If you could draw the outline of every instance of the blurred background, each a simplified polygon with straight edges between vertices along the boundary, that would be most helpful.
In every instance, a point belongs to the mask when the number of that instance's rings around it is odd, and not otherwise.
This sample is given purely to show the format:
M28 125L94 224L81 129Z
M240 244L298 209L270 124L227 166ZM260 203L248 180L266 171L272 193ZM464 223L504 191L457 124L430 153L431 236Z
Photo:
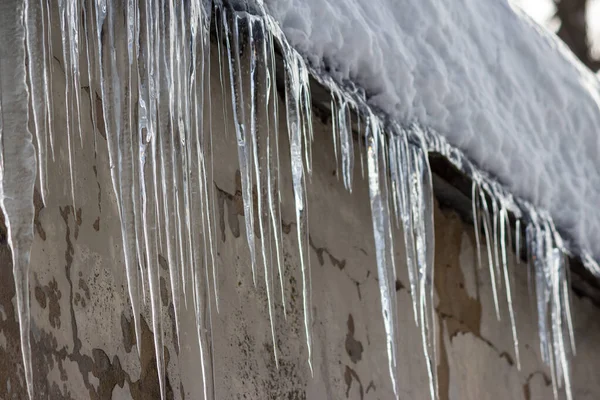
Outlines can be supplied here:
M600 69L600 0L512 0L517 4L538 23L558 35L571 49L578 58L593 71L598 73Z

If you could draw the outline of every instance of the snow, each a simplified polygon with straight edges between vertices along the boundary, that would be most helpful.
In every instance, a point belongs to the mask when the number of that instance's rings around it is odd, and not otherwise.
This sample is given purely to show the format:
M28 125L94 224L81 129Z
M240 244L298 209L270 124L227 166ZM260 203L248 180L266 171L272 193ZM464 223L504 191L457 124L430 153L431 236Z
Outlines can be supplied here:
M464 151L469 159L503 183L511 193L549 211L560 231L584 253L590 252L596 260L600 259L600 213L596 211L600 200L600 134L600 85L597 77L583 67L554 36L538 26L508 1L465 0L461 2L434 0L405 1L400 8L394 0L266 0L267 11L277 20L291 45L302 54L312 67L342 83L349 81L366 90L368 104L401 123L417 122L441 133L453 145Z

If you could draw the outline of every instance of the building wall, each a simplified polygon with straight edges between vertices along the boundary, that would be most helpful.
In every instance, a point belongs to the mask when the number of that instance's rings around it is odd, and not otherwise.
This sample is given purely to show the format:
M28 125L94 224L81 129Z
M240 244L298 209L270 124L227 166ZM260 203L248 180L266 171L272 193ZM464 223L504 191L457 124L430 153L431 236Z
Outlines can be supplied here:
M223 99L219 83L218 64L213 52L211 68L215 166L214 185L217 202L219 313L212 298L213 367L208 390L217 399L392 399L377 277L367 183L362 177L357 153L353 192L348 194L337 175L330 126L314 117L313 172L308 184L313 320L313 376L308 367L303 324L302 295L285 121L280 119L280 147L283 206L281 222L284 234L286 319L283 314L279 292L275 291L275 320L279 352L279 369L274 363L264 283L260 271L257 285L253 286L246 241L235 138L231 120L222 118ZM75 143L76 205L72 208L66 147L64 100L61 56L54 58L56 158L49 166L50 197L44 207L37 196L36 235L31 258L31 303L33 360L36 398L149 399L160 398L148 305L143 310L141 357L137 353L121 245L120 225L111 181L105 136L99 132L95 151L87 95L82 106L83 144ZM517 316L522 368L517 370L505 297L501 296L502 320L496 321L487 266L477 269L473 229L453 212L435 205L435 286L438 323L438 367L440 399L552 399L550 374L540 361L533 298L528 287L526 267L510 257L515 312ZM201 399L203 391L199 350L191 294L187 292L188 309L182 308L179 335L175 332L168 271L163 262L161 282L162 317L165 322L165 353L168 374L167 398ZM414 322L400 231L395 246L398 273L399 347L399 394L401 399L427 399L428 384L419 331ZM5 240L0 245L0 399L26 399L19 340L9 248ZM574 399L600 399L600 385L595 372L600 366L600 310L588 300L572 295L577 355L573 362ZM99 96L95 107L101 110Z

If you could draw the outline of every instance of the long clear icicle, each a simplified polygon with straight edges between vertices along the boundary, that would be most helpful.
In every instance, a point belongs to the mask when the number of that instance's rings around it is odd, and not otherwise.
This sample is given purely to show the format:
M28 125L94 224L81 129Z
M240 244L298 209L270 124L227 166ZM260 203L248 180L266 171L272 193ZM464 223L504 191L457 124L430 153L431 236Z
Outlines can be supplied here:
M204 72L206 84L202 83L201 88L203 95L207 98L208 130L208 145L209 149L208 154L208 173L205 177L206 196L207 224L206 232L208 232L208 243L210 251L213 279L213 286L215 298L215 302L217 313L219 309L218 270L217 247L216 234L217 230L216 223L216 208L214 186L214 155L213 150L214 146L213 137L212 114L211 64L211 48L210 29L212 18L211 1L204 1L202 11L202 49Z
M43 6L33 0L27 0L25 3L24 18L26 30L26 42L29 90L34 131L37 145L37 149L36 153L38 158L37 162L40 191L43 203L46 204L46 199L48 191L47 182L47 146L48 142L47 121L49 117L46 113L47 110L44 105L45 97L45 68L46 64L45 43L45 33L43 27L44 15Z
M382 179L385 179L380 166L382 132L379 123L373 115L368 118L367 149L367 162L370 198L373 228L375 242L378 277L381 299L381 307L386 337L389 369L394 395L398 399L397 374L397 333L396 328L397 324L396 297L392 256L393 258L392 244L389 239L391 235L389 223L389 216L386 212L387 193L382 192Z
M288 50L284 56L286 73L285 82L286 115L288 133L290 145L290 154L296 216L296 229L299 251L303 291L304 324L308 357L308 362L311 373L313 373L312 360L312 324L310 276L310 263L308 251L308 220L306 194L306 185L304 173L302 134L304 127L302 116L302 107L308 107L306 95L309 89L306 77L307 72L299 58L298 54Z
M267 197L271 226L275 248L276 258L284 317L287 318L287 311L285 295L284 276L284 270L282 250L282 235L280 206L279 173L278 117L277 106L278 99L275 81L276 77L274 44L272 34L262 24L262 33L264 34L263 47L263 58L266 64L265 69L265 109L267 140ZM273 121L270 125L271 116ZM271 133L271 125L273 129Z
M231 85L231 97L234 122L236 133L240 171L247 239L250 251L251 265L254 283L256 286L256 255L254 231L254 223L252 199L252 176L250 171L251 165L250 144L249 142L246 124L244 96L242 74L242 68L240 58L240 46L239 42L240 38L239 27L241 17L234 13L232 16L232 21L228 21L229 15L224 8L222 21L224 25L226 43L228 55L230 81ZM229 23L233 23L233 30L229 28Z
M175 52L179 52L176 43L178 22L174 2L169 0L168 5L169 16L168 31L168 42L169 58L164 62L168 83L168 128L161 131L158 137L159 143L162 202L162 216L165 230L164 235L170 278L176 329L179 330L179 288L180 284L179 267L187 265L186 255L183 249L184 244L181 210L183 200L180 188L184 185L183 192L186 192L185 183L180 172L180 165L184 172L188 170L185 149L181 147L182 137L185 133L180 128L175 104L177 67L175 63ZM184 101L179 99L178 104Z
M407 132L398 128L396 134L390 136L390 177L392 185L393 194L392 198L399 214L404 234L404 241L406 256L406 261L415 323L419 325L418 297L417 270L417 266L416 262L417 258L415 245L411 203L412 173L409 144L407 138Z
M0 43L0 206L4 216L8 240L12 255L13 271L16 295L23 366L29 399L34 399L30 336L29 277L30 252L33 239L33 226L34 212L33 195L36 176L36 156L31 134L28 129L28 103L29 99L26 79L25 44L25 31L24 27L27 4L18 0L0 2L0 29L2 36Z
M419 306L420 326L423 346L430 386L430 395L432 399L437 399L438 394L436 340L435 322L436 318L434 299L434 251L433 196L432 179L423 134L417 127L412 127L421 140L420 147L412 147L412 159L411 163L414 168L412 179L414 183L413 187L411 203L413 209L412 214L417 255L418 273L418 290L417 295Z
M259 228L261 243L261 251L264 270L265 285L267 296L267 305L270 323L273 348L276 367L278 368L279 364L277 352L277 342L275 332L275 325L273 314L273 303L271 289L270 259L267 258L267 253L266 246L269 239L264 225L263 204L263 189L261 181L261 167L259 157L259 144L257 128L257 111L258 105L257 101L256 86L258 81L257 72L257 62L266 63L266 58L262 58L258 59L258 45L257 41L264 41L265 39L263 23L260 19L248 18L248 37L250 52L250 106L251 110L250 123L250 136L252 143L253 168L254 168L257 191L257 207ZM258 36L254 33L256 29L255 25L259 27ZM266 90L269 88L259 87L259 89Z

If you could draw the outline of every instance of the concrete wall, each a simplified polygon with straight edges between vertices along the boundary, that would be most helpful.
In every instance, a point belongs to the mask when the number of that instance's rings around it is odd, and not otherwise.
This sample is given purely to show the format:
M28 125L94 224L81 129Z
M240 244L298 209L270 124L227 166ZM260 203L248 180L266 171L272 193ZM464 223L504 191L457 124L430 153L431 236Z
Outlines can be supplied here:
M293 201L286 134L281 135L284 249L287 320L283 317L280 295L276 293L275 319L280 353L279 370L274 366L264 283L253 286L245 235L240 187L236 175L238 164L232 122L223 120L217 62L213 56L213 121L216 159L214 182L218 203L219 314L212 312L213 363L211 393L217 399L392 399L392 391L389 376L377 278L367 184L361 176L357 157L354 192L347 194L336 174L330 127L315 117L314 172L308 186L313 301L314 377L309 374L303 329L301 283L295 235ZM76 209L71 206L65 134L58 134L57 161L50 166L50 198L44 208L37 197L36 235L31 262L32 340L36 398L43 399L157 399L159 394L149 310L145 307L140 358L137 354L122 254L119 220L109 171L106 140L99 134L96 153L93 145L88 97L82 105L85 142L76 152ZM548 372L540 362L533 300L528 291L526 268L510 261L523 369L517 370L504 296L501 322L495 319L487 266L478 271L475 261L475 243L472 228L451 211L435 207L435 283L438 325L440 399L550 399L553 395ZM175 334L168 271L161 270L161 293L166 340L165 350L168 374L167 398L202 399L202 379L193 309L182 311L180 337ZM26 399L9 251L5 240L0 241L0 399ZM398 276L400 399L428 399L427 379L419 332L413 320L401 236L396 244ZM598 308L585 298L572 297L577 351L573 364L574 399L600 399L600 385L595 372L600 366L600 325ZM56 88L56 128L64 127L63 94ZM64 87L59 54L54 61L55 88Z

